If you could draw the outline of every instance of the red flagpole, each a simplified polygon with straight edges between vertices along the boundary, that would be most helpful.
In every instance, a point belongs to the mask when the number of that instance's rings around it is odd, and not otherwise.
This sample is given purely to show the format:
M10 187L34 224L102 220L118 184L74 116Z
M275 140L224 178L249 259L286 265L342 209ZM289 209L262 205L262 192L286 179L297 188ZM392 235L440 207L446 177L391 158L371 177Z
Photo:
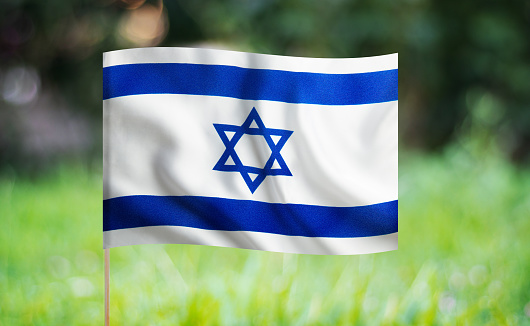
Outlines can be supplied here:
M110 326L109 315L110 292L109 284L110 282L110 249L104 249L104 266L105 272L104 270L105 276L105 326Z

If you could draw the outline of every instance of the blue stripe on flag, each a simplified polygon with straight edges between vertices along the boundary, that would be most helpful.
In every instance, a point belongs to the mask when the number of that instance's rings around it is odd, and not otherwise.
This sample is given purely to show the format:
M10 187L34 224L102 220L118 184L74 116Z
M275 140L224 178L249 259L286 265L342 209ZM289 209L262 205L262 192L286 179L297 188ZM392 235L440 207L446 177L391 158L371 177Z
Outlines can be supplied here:
M147 64L130 64L105 67L103 71L103 99L132 95L147 94L182 94L219 96L250 100L266 100L283 102L328 105L353 105L386 102L398 100L398 69L392 70L352 74L331 74L243 68L233 66L175 63L149 63Z
M293 204L268 203L255 201L193 196L155 196L139 195L112 198L103 201L104 220L103 225L104 231L140 227L165 225L189 227L212 230L237 231L250 231L270 233L294 236L317 237L334 237L338 238L375 236L398 232L398 200L371 205L352 207L336 207Z

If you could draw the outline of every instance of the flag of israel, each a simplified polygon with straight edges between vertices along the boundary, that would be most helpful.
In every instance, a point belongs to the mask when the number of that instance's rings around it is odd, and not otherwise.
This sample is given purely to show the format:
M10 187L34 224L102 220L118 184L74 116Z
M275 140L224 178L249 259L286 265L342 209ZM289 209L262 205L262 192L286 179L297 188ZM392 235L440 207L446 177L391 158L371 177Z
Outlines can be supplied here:
M103 208L104 248L141 244L191 244L254 249L290 253L315 254L364 254L398 249L398 55L394 54L366 58L338 59L303 58L192 48L142 48L104 53L103 84L104 147L104 195Z

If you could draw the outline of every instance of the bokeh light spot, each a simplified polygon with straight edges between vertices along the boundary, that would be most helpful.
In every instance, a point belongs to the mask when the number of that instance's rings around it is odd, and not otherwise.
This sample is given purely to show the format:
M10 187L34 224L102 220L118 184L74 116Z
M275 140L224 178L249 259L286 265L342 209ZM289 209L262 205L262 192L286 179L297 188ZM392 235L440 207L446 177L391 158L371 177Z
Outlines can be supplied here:
M10 104L19 105L27 104L35 99L39 93L40 85L40 79L36 70L30 67L20 66L9 68L5 76L1 89L1 95L4 100Z
M69 260L63 257L59 256L53 256L48 259L48 268L50 273L56 278L61 279L66 277L70 275L70 271L71 269Z
M92 295L94 291L94 287L91 281L85 278L81 277L73 277L69 279L68 278L68 283L72 292L74 296L79 297L87 297Z
M146 4L124 15L120 24L119 31L124 38L138 46L153 46L159 44L164 38L167 33L168 25L167 13L164 9L162 4L160 3L159 8L149 4Z

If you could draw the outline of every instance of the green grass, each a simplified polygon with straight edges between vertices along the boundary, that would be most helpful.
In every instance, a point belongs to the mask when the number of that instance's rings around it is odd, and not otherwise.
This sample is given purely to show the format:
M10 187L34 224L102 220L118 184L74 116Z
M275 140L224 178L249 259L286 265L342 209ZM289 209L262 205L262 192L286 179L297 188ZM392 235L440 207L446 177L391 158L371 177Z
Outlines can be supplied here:
M402 155L400 159L400 244L398 251L362 256L320 256L285 254L236 249L181 245L150 245L111 249L111 325L456 325L530 325L530 171L518 171L494 154L474 158L461 150L450 150L443 156ZM102 190L100 173L77 167L65 167L32 181L4 172L0 182L0 325L103 325Z

